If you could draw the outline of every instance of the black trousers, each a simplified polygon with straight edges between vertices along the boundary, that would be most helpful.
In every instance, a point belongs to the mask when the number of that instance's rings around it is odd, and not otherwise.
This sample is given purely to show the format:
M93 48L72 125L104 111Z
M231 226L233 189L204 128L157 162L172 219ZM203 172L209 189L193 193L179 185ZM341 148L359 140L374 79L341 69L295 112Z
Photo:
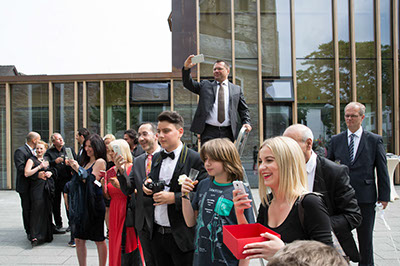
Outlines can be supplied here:
M55 183L55 196L53 202L53 213L54 221L56 226L62 226L61 209L61 200L63 193L64 187L68 180L56 180ZM67 218L68 216L68 211L67 213Z
M375 220L375 203L359 203L360 208L362 217L362 221L361 225L357 229L357 234L358 238L360 255L361 259L359 265L374 265L373 250L373 232Z
M206 124L204 130L201 135L200 140L201 138L201 145L202 145L209 140L217 138L227 138L234 142L234 137L232 131L231 126L223 127L211 126L213 125Z
M150 233L146 224L145 223L142 230L138 230L138 233L141 245L142 245L143 253L146 265L147 266L154 266L156 265L155 258L156 256L153 254L151 244Z
M19 194L21 201L22 214L24 227L25 230L27 235L30 235L30 217L31 207L30 192L28 189L28 191L23 193L19 193Z
M153 254L156 254L155 259L157 266L188 266L192 265L193 261L193 251L186 252L182 252L176 243L172 234L173 233L168 233L162 234L155 229L153 234L153 238L151 243Z

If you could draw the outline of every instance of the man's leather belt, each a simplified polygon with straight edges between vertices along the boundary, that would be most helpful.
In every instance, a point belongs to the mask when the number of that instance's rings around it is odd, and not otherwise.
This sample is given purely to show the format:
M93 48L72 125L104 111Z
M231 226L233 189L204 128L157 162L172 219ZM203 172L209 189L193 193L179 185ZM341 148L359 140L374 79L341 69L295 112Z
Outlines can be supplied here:
M171 234L172 232L171 227L159 226L161 225L155 224L156 230L158 233L163 234Z

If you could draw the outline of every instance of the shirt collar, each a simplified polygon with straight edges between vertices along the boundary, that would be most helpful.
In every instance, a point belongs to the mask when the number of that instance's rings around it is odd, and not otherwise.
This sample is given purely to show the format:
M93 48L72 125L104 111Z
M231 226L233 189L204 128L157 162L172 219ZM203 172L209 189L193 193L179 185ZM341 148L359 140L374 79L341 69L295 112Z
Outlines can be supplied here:
M175 157L176 160L179 156L182 150L183 146L182 142L180 140L180 143L176 149L172 151L173 153L174 151ZM168 152L164 149L162 149L165 153L171 153L169 152Z
M316 165L317 161L316 163L317 156L315 152L313 151L311 151L312 153L310 158L306 164L306 169L307 173L311 173L313 170L314 168L315 170Z
M161 151L161 147L157 144L157 148L155 150L152 154L153 155L158 152ZM146 157L150 154L146 152Z
M360 128L355 132L354 133L358 138L362 138L361 137L363 130L362 126L360 126ZM348 128L347 131L347 133L348 139L352 133L353 134Z
M31 153L35 155L35 149L31 148L31 146L27 143L25 143L28 148L30 149Z

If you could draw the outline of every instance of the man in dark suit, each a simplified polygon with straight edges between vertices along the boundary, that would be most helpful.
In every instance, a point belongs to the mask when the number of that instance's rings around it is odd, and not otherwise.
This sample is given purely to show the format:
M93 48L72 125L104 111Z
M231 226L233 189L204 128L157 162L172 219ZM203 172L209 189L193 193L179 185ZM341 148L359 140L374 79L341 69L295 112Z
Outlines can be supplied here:
M207 80L201 82L197 82L192 79L190 74L190 70L195 64L191 62L194 55L190 55L186 60L183 67L182 72L183 83L184 87L194 93L199 95L199 100L198 105L190 130L195 133L200 134L201 142L203 144L208 140L216 138L222 138L226 137L233 141L237 136L238 130L237 126L238 122L245 127L247 131L251 131L249 110L244 98L243 91L239 86L235 85L228 81L228 77L230 70L229 64L227 62L220 60L215 63L213 68L213 72L215 80L211 82ZM238 121L238 116L240 117L241 121Z
M80 146L77 155L77 161L79 162L84 148L83 145L86 138L90 135L90 131L86 128L79 128L77 132L75 138L78 142Z
M350 173L350 182L355 190L356 195L362 216L362 223L357 229L361 260L359 265L374 265L373 252L373 231L375 219L375 204L377 201L386 207L390 198L390 188L385 149L383 143L382 137L373 133L363 130L361 125L365 115L365 106L357 102L351 102L345 108L345 120L348 130L332 137L328 158L339 163L348 165ZM378 189L376 186L375 169L377 173L377 179Z
M143 148L139 145L138 140L138 135L135 129L129 129L124 132L124 140L127 141L130 147L133 159L134 158L135 158L144 153L144 152Z
M295 124L286 129L283 135L293 139L298 143L302 150L305 157L308 180L308 190L320 193L327 207L331 222L332 227L342 247L346 254L353 262L359 262L359 253L351 232L361 224L361 213L355 197L355 192L350 183L350 178L348 172L348 167L336 164L329 160L316 154L312 149L313 141L314 137L312 131L308 127L301 124Z
M164 111L158 117L158 124L157 128L159 141L163 149L162 151L154 155L150 174L142 188L145 194L152 199L152 205L145 205L146 211L150 210L152 214L150 229L152 241L151 242L153 254L156 254L156 265L192 265L194 246L194 228L187 227L182 213L181 187L178 183L178 177L183 174L189 175L190 169L193 168L200 171L198 178L200 180L205 179L206 173L203 164L198 153L189 148L180 141L183 134L183 119L178 113L170 111ZM145 186L150 182L156 183L160 181L164 181L166 185L163 191L155 193Z
M17 172L16 181L16 191L19 193L21 201L22 213L24 227L27 235L28 240L31 240L30 233L30 211L31 207L30 200L30 186L29 179L25 177L24 171L26 162L30 157L35 155L35 151L36 145L41 138L37 132L30 132L27 136L25 145L20 147L15 151L14 156L14 161Z
M118 174L117 176L120 183L121 190L127 195L131 195L131 204L135 209L134 214L135 224L135 228L138 232L144 255L146 266L152 266L156 265L155 260L156 254L153 254L151 248L150 229L153 223L153 201L151 197L144 197L142 186L149 174L151 169L152 161L153 156L161 149L158 143L157 127L151 123L143 123L138 130L138 139L145 152L134 159L132 170L130 173L129 177L125 174L124 175ZM119 161L115 164L119 167Z

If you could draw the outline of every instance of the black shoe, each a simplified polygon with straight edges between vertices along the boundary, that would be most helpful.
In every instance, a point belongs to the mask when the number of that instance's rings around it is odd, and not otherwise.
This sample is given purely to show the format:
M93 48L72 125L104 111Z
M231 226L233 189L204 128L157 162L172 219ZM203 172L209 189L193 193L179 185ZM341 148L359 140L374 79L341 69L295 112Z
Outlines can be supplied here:
M32 240L31 239L31 243L32 247L38 246L39 243L37 239L36 238Z
M30 242L31 240L31 235L29 234L27 234L27 238Z
M66 232L66 231L62 229L58 229L56 226L54 229L53 227L53 234L65 234Z
M62 224L60 225L56 225L57 230L58 229L62 229Z
M68 228L67 227L66 232L70 232L71 231L71 227L69 225Z

